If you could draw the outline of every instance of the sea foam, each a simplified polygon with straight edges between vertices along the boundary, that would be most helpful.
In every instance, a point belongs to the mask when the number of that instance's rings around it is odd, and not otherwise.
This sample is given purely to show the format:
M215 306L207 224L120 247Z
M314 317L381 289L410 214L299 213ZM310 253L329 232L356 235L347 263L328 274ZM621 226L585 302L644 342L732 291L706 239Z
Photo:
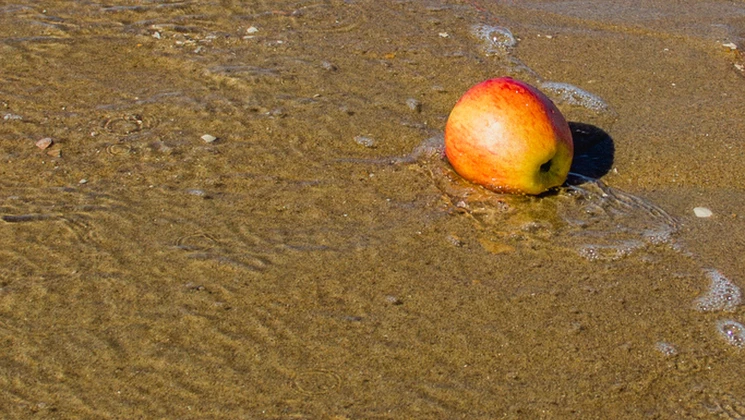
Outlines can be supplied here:
M745 347L745 327L740 323L733 320L728 320L726 319L717 321L716 326L717 330L729 344L741 348Z
M546 81L540 84L543 90L553 94L559 102L565 103L569 105L580 106L598 112L605 112L610 111L610 106L600 97L587 91L573 85L566 83Z
M706 312L719 311L731 312L735 311L736 307L741 304L742 296L741 289L717 270L712 269L706 271L707 276L711 282L709 288L704 295L701 296L694 301L695 308L700 311Z
M475 35L484 42L484 47L488 55L489 54L504 54L517 44L516 39L509 29L504 27L481 24L473 26L472 30Z

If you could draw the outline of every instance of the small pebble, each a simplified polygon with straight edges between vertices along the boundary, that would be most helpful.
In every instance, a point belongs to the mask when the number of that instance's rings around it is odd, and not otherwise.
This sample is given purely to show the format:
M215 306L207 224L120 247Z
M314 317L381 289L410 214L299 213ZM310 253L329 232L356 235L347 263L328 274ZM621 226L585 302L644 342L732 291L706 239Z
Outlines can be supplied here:
M406 103L407 107L411 110L418 113L422 111L422 106L421 102L414 98L407 98Z
M79 179L79 184L87 184L88 180L86 179L81 179L80 181Z
M322 68L328 71L335 71L338 69L337 66L330 62L325 60L321 62L321 64Z
M247 27L246 33L249 34L253 34L258 32L259 31L257 27L252 26L248 28Z
M207 143L212 143L216 141L217 139L218 138L209 134L204 134L206 135L201 136L201 139Z
M399 298L395 296L391 295L389 295L385 297L385 298L388 303L395 305L402 305L403 303L403 301Z
M51 138L47 137L48 138L43 138L39 140L35 143L36 146L42 150L44 150L48 148L53 144L53 140Z
M707 208L703 207L697 207L693 209L693 211L696 217L703 218L707 218L712 216L713 214L711 210Z
M441 32L440 31L439 36L443 38L448 38L449 36L450 35L446 32Z

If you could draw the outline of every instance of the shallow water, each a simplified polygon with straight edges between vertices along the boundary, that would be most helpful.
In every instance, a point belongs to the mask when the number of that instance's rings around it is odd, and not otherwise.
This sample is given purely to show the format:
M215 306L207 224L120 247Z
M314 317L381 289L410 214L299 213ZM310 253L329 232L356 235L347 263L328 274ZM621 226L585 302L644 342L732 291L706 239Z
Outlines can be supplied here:
M743 278L743 174L745 5L729 1L636 2L532 1L131 1L113 3L48 1L0 3L0 243L0 352L0 410L6 418L99 418L742 418L745 414L745 318L740 301ZM517 76L541 87L572 121L576 138L587 142L579 150L576 183L540 198L498 196L462 182L436 153L449 109L468 87L491 76ZM695 218L693 207L711 208L712 218ZM54 143L44 150L34 144L45 137Z

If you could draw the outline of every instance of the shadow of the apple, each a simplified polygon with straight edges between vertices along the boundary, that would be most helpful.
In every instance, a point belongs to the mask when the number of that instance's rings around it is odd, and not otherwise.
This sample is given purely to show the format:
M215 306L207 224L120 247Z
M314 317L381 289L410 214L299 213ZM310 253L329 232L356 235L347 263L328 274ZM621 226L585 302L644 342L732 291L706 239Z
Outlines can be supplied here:
M569 183L574 184L578 184L583 183L582 178L599 179L608 173L613 165L615 148L613 141L609 134L594 125L577 122L569 122L574 144L574 156L570 171L572 173L580 175L580 177L570 177Z

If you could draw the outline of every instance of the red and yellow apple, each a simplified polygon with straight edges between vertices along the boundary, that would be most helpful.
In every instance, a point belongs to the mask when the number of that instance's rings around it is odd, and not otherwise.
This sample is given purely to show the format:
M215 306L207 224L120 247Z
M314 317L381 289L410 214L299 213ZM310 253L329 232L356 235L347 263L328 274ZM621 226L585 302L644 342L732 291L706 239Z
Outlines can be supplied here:
M445 153L454 170L463 178L497 192L538 195L565 182L573 159L573 140L567 121L551 100L536 88L524 82L505 77L487 80L472 87L456 103L449 116L445 131Z

